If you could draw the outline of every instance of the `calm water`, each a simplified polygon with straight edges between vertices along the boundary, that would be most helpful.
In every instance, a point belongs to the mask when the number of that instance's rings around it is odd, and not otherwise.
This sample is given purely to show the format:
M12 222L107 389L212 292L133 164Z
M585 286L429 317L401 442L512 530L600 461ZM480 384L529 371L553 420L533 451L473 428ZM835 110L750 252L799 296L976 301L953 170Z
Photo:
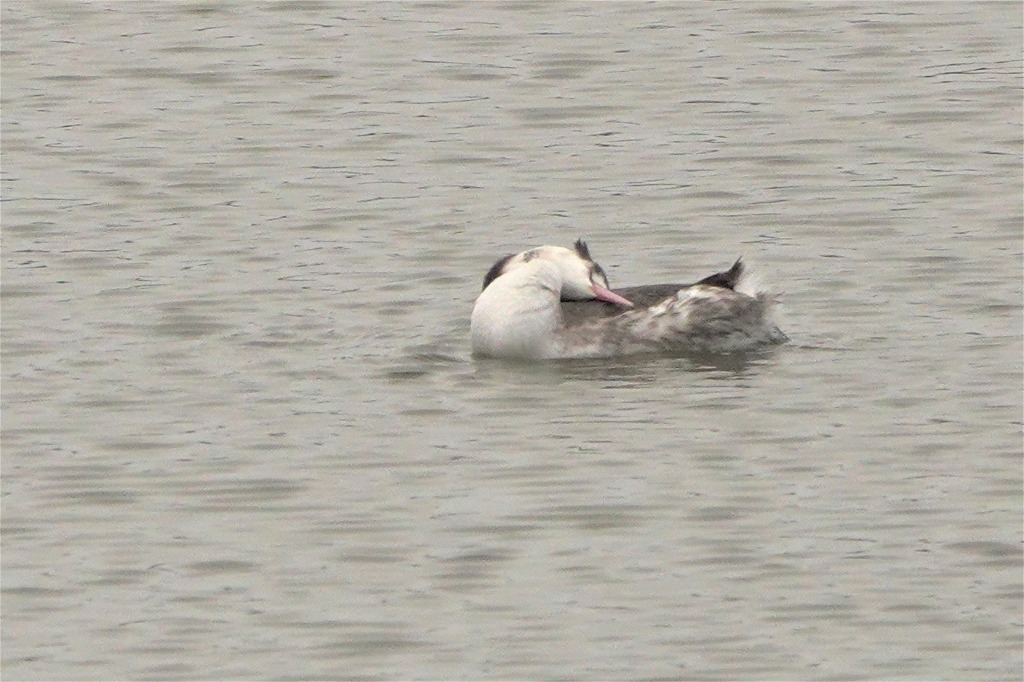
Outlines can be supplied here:
M1022 6L1018 3L748 4L65 4L3 1L2 658L4 679L280 678L466 679L1020 679L1022 674ZM793 343L741 365L651 358L527 366L471 360L467 320L484 272L503 253L582 236L617 285L697 279L741 256L785 297L783 324Z

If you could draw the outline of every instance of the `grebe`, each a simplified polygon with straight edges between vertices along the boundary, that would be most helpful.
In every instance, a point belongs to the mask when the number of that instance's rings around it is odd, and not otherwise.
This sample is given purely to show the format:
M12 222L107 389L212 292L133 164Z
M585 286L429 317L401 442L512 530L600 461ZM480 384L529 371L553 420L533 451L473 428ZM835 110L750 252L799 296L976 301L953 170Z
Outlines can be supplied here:
M471 321L472 349L476 356L540 360L562 358L606 357L644 353L730 353L786 342L787 338L770 317L776 298L763 290L749 294L735 290L745 271L740 259L729 270L712 275L692 284L649 285L610 290L604 270L593 259L586 244L579 239L572 249L546 245L502 258L485 274L484 289L474 305Z

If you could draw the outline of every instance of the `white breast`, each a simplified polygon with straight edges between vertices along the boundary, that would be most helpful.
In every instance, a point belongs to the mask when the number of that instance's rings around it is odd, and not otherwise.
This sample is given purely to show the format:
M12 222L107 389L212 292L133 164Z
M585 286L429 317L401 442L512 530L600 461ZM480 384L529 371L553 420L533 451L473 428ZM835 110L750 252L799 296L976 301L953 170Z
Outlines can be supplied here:
M555 338L560 323L559 300L561 280L556 267L544 260L536 260L496 279L478 297L471 316L471 341L474 355L505 358L542 359L557 357L557 344Z

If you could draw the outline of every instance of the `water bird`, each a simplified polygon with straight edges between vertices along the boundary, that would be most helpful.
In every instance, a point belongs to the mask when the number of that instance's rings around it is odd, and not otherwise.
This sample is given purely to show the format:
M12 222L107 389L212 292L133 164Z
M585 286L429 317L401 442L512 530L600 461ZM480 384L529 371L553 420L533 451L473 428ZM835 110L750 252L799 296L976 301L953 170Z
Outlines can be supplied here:
M625 356L642 353L682 354L737 353L782 343L789 339L774 322L772 312L777 298L767 290L739 291L746 271L740 258L727 270L715 273L692 284L658 284L611 289L604 269L592 258L587 245L581 238L570 248L547 245L502 257L488 270L471 316L471 336L473 356L531 360Z

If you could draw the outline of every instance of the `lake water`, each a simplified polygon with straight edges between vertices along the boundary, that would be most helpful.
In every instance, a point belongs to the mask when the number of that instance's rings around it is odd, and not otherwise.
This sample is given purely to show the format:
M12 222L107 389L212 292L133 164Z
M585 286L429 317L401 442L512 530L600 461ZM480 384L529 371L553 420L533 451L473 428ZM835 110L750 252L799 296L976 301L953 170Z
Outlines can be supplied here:
M2 2L2 658L4 679L1022 679L1022 7L1020 3L682 4L37 3ZM503 253L585 237L614 285L696 280L743 256L764 282L784 293L782 324L792 343L742 363L652 357L530 365L475 361L469 355L468 318L485 270Z

